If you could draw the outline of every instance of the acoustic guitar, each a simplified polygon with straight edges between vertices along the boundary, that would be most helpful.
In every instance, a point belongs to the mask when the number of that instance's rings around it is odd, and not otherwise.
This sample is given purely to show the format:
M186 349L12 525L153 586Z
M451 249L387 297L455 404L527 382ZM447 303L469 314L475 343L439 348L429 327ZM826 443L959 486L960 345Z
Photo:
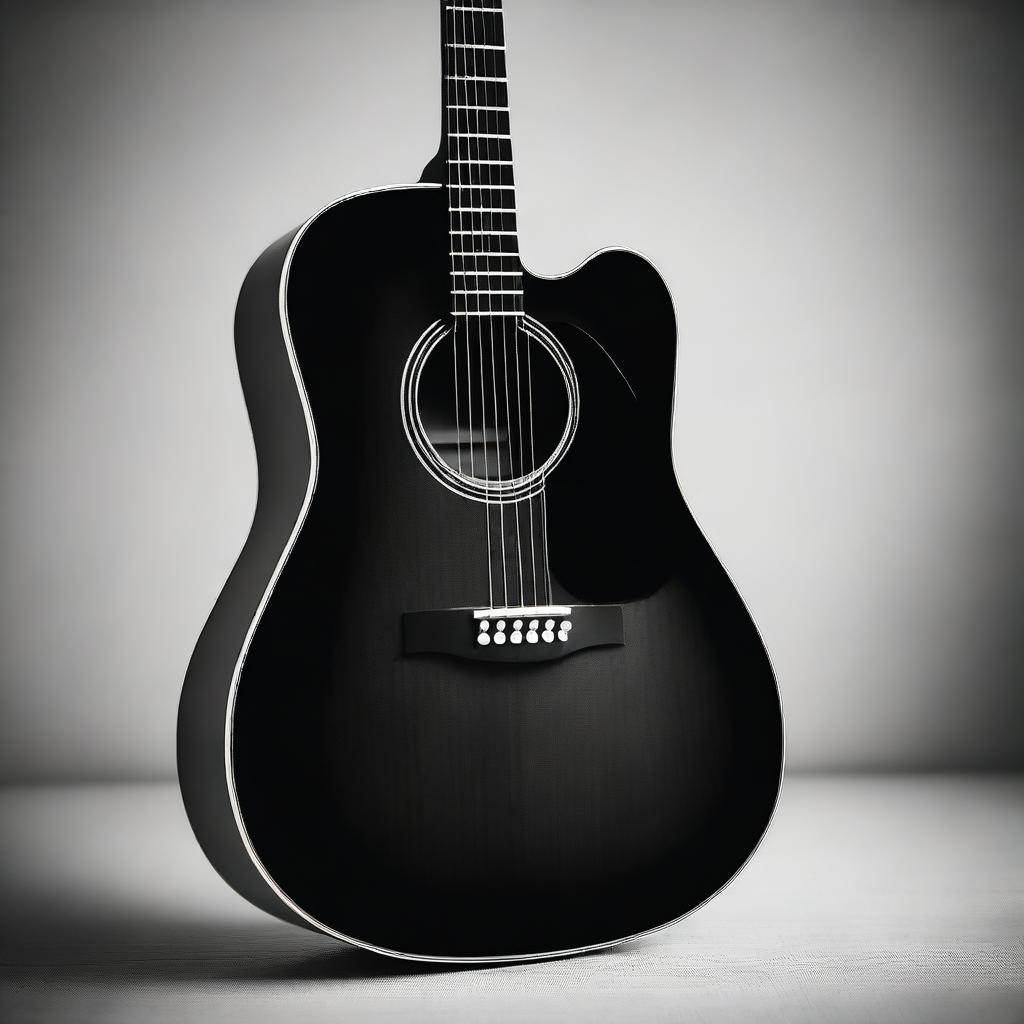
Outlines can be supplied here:
M562 278L529 274L519 256L501 0L450 0L441 4L442 124L441 146L417 183L355 193L331 203L262 252L242 284L234 327L237 358L258 459L258 500L251 532L195 647L181 697L178 730L179 778L190 822L209 860L239 894L278 917L381 953L422 961L523 961L601 948L664 927L706 902L739 872L768 827L780 789L784 743L780 698L769 659L752 619L681 497L670 454L676 330L670 292L650 262L630 250L604 249Z

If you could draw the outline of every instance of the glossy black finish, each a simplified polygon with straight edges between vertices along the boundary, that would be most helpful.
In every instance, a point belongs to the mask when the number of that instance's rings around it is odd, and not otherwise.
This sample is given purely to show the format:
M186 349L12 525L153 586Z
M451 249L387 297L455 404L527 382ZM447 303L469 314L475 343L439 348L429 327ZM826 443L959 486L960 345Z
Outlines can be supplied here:
M373 947L413 956L464 959L537 955L610 943L672 921L708 899L743 865L768 825L780 782L784 741L778 693L764 648L741 600L689 514L673 477L670 444L675 329L670 297L656 272L641 257L620 250L603 253L563 280L525 279L525 309L554 332L569 352L580 380L581 416L575 443L548 482L551 565L557 602L623 604L627 645L586 650L555 661L517 665L402 654L402 613L480 604L488 549L480 506L442 488L414 457L400 420L400 379L409 350L448 305L447 208L443 189L416 188L362 195L326 210L304 232L290 265L286 299L295 357L308 393L319 451L315 492L300 532L251 638L233 705L231 763L240 814L255 853L278 888L318 925ZM223 778L223 716L212 729L198 719L232 712L229 682L248 621L303 503L309 440L294 429L298 394L263 336L239 330L239 356L260 462L260 502L255 529L202 640L183 697L179 751L186 804L206 852L230 882L265 907L295 918L268 885L261 890L225 809L233 780Z

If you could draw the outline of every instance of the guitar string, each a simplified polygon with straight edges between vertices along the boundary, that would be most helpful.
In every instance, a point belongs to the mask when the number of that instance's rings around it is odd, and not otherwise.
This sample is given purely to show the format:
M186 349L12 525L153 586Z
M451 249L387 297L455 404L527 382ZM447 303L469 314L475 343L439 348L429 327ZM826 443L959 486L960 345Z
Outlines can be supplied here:
M503 377L507 434L508 472L510 481L517 479L513 449L513 435L511 419L507 329L509 318L506 313L518 313L516 290L513 286L512 309L506 309L505 278L499 278L502 286L497 289L501 316L501 335L503 359ZM498 159L503 159L501 136L505 133L507 144L505 155L512 160L510 115L506 114L509 132L502 133L500 104L498 100L498 84L496 83L493 106L494 110L485 112L483 134L493 135ZM516 542L514 559L518 574L519 606L525 606L525 597L519 500L513 500ZM495 51L495 77L506 77L506 111L508 110L507 93L507 61L504 49ZM502 25L501 39L495 31L493 44L504 47L503 18L495 14L494 26ZM517 339L519 330L518 317L513 317L512 322L513 339ZM489 209L498 209L492 189L487 202ZM497 215L499 230L505 228L505 211ZM481 225L484 216L489 217L493 228L496 214L490 213L481 216ZM488 154L490 155L490 138L488 138ZM477 124L479 128L480 120L478 111ZM494 124L490 123L492 112ZM487 290L491 292L489 282Z
M453 166L457 169L459 165L452 163L452 118L457 100L453 95L452 83L453 79L449 75L446 82L447 122L445 129L447 149L448 193L450 242L454 243L455 215L454 209L462 206L460 202L453 200L453 185L452 178ZM452 348L454 379L454 396L456 427L456 437L459 473L464 475L459 393L459 370L458 349L459 337L457 317L453 317ZM456 284L456 267L455 246L450 244L451 275L451 287L453 303L455 298ZM454 41L454 30L450 34L445 20L443 43ZM472 416L470 407L469 419L470 449L472 460ZM446 70L450 71L451 67L446 54L450 47L445 46L446 56ZM452 11L452 20L454 29L454 11Z
M527 386L527 392L529 407L528 421L529 425L531 475L536 472L535 436L532 379L532 337L527 333L526 340ZM530 494L531 531L531 551L533 560L535 605L538 603L537 584L537 567L534 535L535 525L534 518L535 514L532 488Z
M472 324L476 332L476 345L479 357L480 385L480 448L483 468L479 474L486 485L488 460L487 449L487 402L483 384L483 345L480 334L480 327L476 317L469 316L469 295L463 297L467 338ZM483 511L487 526L487 583L490 607L495 607L494 563L490 533L490 491L485 487L483 495L484 504ZM476 248L466 244L467 237L471 242L473 237L462 232L465 227L465 215L461 214L459 220L459 250L466 265L473 260L473 281L479 281L480 264L475 254ZM470 104L469 91L469 50L464 45L455 47L456 74L462 73L463 82L464 106L468 110ZM473 210L473 164L462 162L462 144L457 137L455 147L456 155L460 168L465 167L467 176L466 192L469 200L460 200L459 206L464 209ZM468 1L462 5L462 35L459 42L465 45L469 40L469 24L466 18L466 10L470 5ZM473 214L469 213L470 228L473 223ZM462 53L462 69L459 68L459 57ZM476 93L476 86L474 82L474 97Z
M550 565L548 541L548 525L547 504L546 483L547 469L544 468L541 475L541 504L543 539L543 558L548 606L553 604L553 592Z
M523 429L520 351L519 335L522 331L517 327L515 338L516 377L517 391L518 437L519 443L520 465L520 474L523 478L527 475ZM532 585L533 593L533 604L537 606L537 583L536 560L534 540L533 511L532 489L528 495L531 560Z
M516 369L515 373L517 397L516 401L518 432L519 479L525 477L522 436L521 378L519 351L520 338L524 325L524 292L519 251L518 218L516 194L513 188L512 195L511 219L516 231L516 246L517 254L514 262L520 271L512 279L514 283L512 299L512 305L518 314L513 321L513 338ZM502 41L505 67L506 87L505 107L508 138L509 159L514 160L514 149L512 144L511 111L508 83L507 50L504 23L502 19ZM521 605L525 605L526 601L523 543L520 528L521 499L515 504L517 521L517 543L519 555Z
M488 600L490 610L495 609L490 504L490 489L486 487L488 472L487 436L482 337L477 324L477 334L480 374L481 441L483 465L482 475L485 483L485 516L487 555ZM466 246L464 233L464 191L469 193L468 207L472 209L472 164L468 165L468 184L463 185L458 139L455 138L455 158L459 179L459 207L458 244L453 233L450 239L453 252L459 252L463 272L468 271L469 259L473 261L472 273L475 280L479 280L479 262L474 249ZM463 50L462 69L464 104L468 109L470 104L469 89L469 69L466 49L453 46L451 65L454 78L458 82L459 70L458 52ZM467 360L467 391L472 404L473 381L470 330L471 318L464 314L463 319ZM462 42L468 40L466 8L462 5ZM457 38L455 8L453 4L452 15L453 43ZM471 474L476 478L475 463L472 456L473 434L471 426ZM468 310L468 296L464 296L464 308ZM454 92L458 99L458 85ZM457 325L459 318L457 314L454 319ZM454 116L458 125L457 111ZM466 273L461 276L465 282Z
M531 337L525 330L525 302L521 293L518 298L518 310L520 315L516 319L515 343L517 399L517 410L519 434L520 470L523 477L535 474L536 468L534 438ZM534 607L539 603L534 499L535 494L532 482L528 489L527 502L530 548L530 563ZM526 454L523 433L523 402L521 392L521 376L520 335L524 335L523 342L526 348L527 364L527 399L529 410L530 459L528 472L526 468ZM517 256L518 276L518 291L523 292L523 278L521 258ZM513 204L517 211L518 205L517 199ZM518 217L516 213L516 222L518 231Z
M541 533L541 563L538 570L537 547L537 510L534 503L537 496L532 484L527 496L529 519L530 547L530 562L532 577L533 603L537 606L542 595L546 595L546 601L550 604L550 585L546 568L546 544ZM532 357L533 339L529 332L522 331L525 335L523 342L526 350L528 421L528 429L530 448L529 476L535 474L537 469L533 388L532 381ZM517 317L516 344L517 372L517 394L519 387L519 329L525 322L525 309L522 309L522 324ZM541 504L539 509L544 517L545 487L545 478L542 474L540 490ZM538 590L538 576L543 576L546 589ZM521 438L520 445L521 463L526 461ZM522 426L522 405L519 401L520 437ZM521 264L519 289L522 290ZM523 475L527 474L524 466ZM518 514L518 502L516 508Z
M523 445L519 345L522 312L520 297L514 293L521 290L521 278L513 277L512 308L506 308L504 282L504 276L497 290L501 317L501 336L503 359L503 374L507 435L508 472L510 481L525 476ZM503 32L500 40L496 31L491 44L502 48L492 51L496 54L493 78L506 78L506 101L504 105L497 100L500 83L496 83L495 96L485 112L478 112L477 122L483 121L484 125L480 133L489 136L484 142L487 148L487 155L491 156L491 135L495 136L497 160L506 155L511 159L511 133L502 133L501 116L503 106L508 118L507 86L507 66L498 68L498 55L505 56ZM511 401L508 362L508 313L515 314L511 318L516 369L517 413L519 428L519 470L516 472L510 405ZM514 498L512 502L515 524L515 551L513 562L518 575L519 606L525 606L525 579L520 501ZM504 216L504 205L498 203L491 189L487 207L501 210L500 216ZM495 28L503 23L500 6L485 9L495 17ZM501 153L500 137L504 134L508 139L508 154ZM534 593L536 598L536 569L532 567L534 579ZM496 236L498 251L502 252L500 236ZM500 220L498 230L504 228L504 222ZM515 216L514 190L512 215ZM531 517L531 551L533 525ZM494 219L494 213L481 216L488 216ZM491 124L491 113L495 116ZM492 172L489 168L489 180Z
M546 488L546 470L542 465L540 480L538 509L541 521L539 530L541 545L540 568L542 579L542 592L545 604L552 605L553 599L548 555L547 532ZM532 337L528 334L526 339L527 353L530 437L532 472L536 472L535 431L533 404L532 371ZM531 531L534 525L533 497L531 494ZM531 534L531 544L533 539Z
M454 99L454 105L450 106L448 117L448 139L449 169L454 158L455 162L458 194L454 203L458 210L458 227L463 228L463 207L462 194L464 190L461 166L458 162L457 141L455 141L456 151L453 158L452 151L453 140L451 136L452 117L456 117L456 131L458 114L454 108L458 101L458 73L457 50L452 46L453 53L450 58L451 82L455 84L449 86L449 96ZM470 475L475 478L475 447L472 417L473 397L473 384L472 363L468 317L462 319L466 358L467 396L470 455ZM458 38L455 9L453 4L451 22L451 43ZM464 255L459 255L459 264L461 271L458 276L464 281L467 275L467 263ZM453 254L452 258L454 266L455 260L454 252L463 251L456 247L454 230L449 239ZM490 563L488 563L489 591L491 591L490 574ZM458 318L454 317L455 331L458 326ZM455 300L453 283L453 308Z
M494 444L497 498L502 572L503 607L508 607L508 580L505 529L504 502L501 495L502 473L501 448L498 407L495 338L493 310L489 295L477 297L486 299L487 315L478 319L487 321L487 327L491 365L492 400L494 417ZM485 84L483 105L479 95L480 78L487 77L487 65L484 59L482 75L478 63L477 28L477 13L479 9L474 7L470 17L472 36L473 69L475 106L486 105L487 91ZM479 209L484 209L483 188L485 166L487 170L487 184L491 184L491 165L488 161L490 150L486 140L476 139L476 165L478 169L478 182ZM475 242L479 239L480 250L485 260L489 259L490 241L502 237L484 235L482 213L480 233L471 235ZM473 159L470 155L473 148L472 141L467 138L467 158L473 167ZM486 40L485 25L481 19L480 26L481 32ZM489 475L487 485L489 495L491 488ZM476 307L480 310L483 304L479 300ZM487 156L481 156L482 150Z
M488 406L485 383L486 370L483 338L484 318L466 315L467 329L471 318L476 332L479 366L482 428L483 476L485 495L485 513L487 518L488 562L489 578L493 579L491 598L491 609L496 605L493 593L497 582L493 567L494 553L503 552L504 539L501 535L501 545L494 544L491 511L491 459L487 430L486 415ZM479 105L479 81L476 64L476 52L468 45L471 33L475 44L475 21L472 13L467 24L466 10L474 11L472 5L467 3L463 10L463 57L466 108L470 107L469 80L473 81L473 105ZM482 179L482 164L473 161L470 154L471 148L467 143L465 150L466 165L469 171L469 210L474 208L474 189L480 197L479 183ZM477 241L478 235L468 234L472 245L466 246L466 235L461 236L462 250L472 252L474 279L479 281L482 248ZM502 519L499 506L499 531L502 535ZM473 56L471 73L469 55L472 51ZM504 558L502 553L502 577L504 577ZM497 434L497 422L495 417L494 433ZM463 153L456 147L461 161ZM472 231L472 211L469 215ZM467 296L466 309L469 305Z
M542 468L541 475L540 506L542 525L542 547L543 559L542 563L546 590L546 604L553 605L553 592L550 568L548 536L547 494L546 490L547 466L547 458L545 458Z

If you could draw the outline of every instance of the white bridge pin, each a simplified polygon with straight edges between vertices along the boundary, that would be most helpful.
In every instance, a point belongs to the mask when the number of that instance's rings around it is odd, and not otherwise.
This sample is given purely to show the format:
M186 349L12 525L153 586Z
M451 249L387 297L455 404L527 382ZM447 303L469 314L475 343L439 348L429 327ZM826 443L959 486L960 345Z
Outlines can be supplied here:
M557 639L564 643L568 638L568 630L572 628L569 619L560 620L553 617L541 618L541 614L567 614L568 608L504 608L497 612L492 608L489 614L482 610L473 613L479 621L476 639L479 646L484 647L491 645L502 646L509 642L514 645L546 643L551 645ZM538 617L526 618L523 613L529 614L536 613ZM503 614L509 617L498 618ZM522 617L513 617L518 613Z

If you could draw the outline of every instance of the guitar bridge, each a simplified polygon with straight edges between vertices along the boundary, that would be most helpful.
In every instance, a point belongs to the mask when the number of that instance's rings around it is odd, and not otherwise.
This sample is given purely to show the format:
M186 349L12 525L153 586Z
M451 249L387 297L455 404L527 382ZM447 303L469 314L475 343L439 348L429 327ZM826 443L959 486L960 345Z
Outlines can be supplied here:
M402 618L404 654L436 653L480 661L522 662L552 660L586 648L624 644L622 606L588 605L546 605L477 609L453 609L404 613Z

